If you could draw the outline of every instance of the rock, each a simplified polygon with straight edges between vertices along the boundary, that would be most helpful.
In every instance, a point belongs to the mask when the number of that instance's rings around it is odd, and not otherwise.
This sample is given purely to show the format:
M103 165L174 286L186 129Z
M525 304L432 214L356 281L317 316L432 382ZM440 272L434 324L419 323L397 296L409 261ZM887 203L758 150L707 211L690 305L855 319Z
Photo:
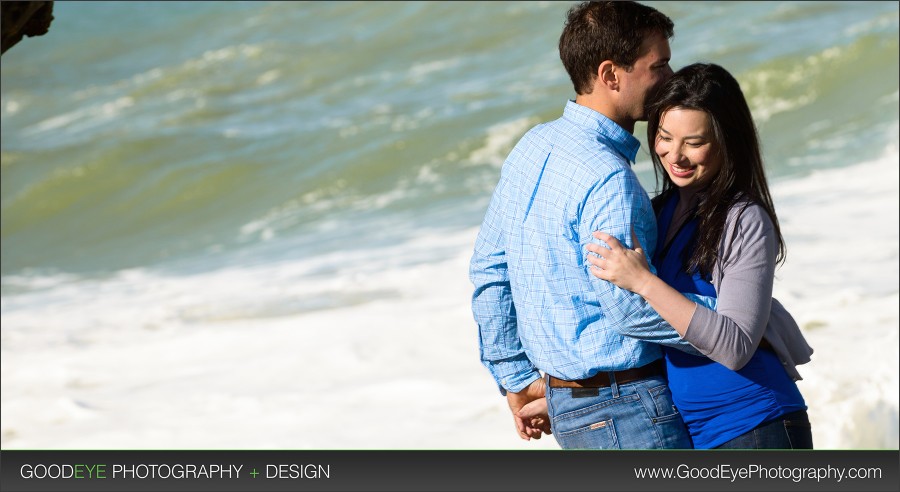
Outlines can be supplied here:
M13 2L0 2L0 10L2 10L2 44L0 55L22 40L24 36L39 36L47 33L53 19L52 10L54 1L31 1Z

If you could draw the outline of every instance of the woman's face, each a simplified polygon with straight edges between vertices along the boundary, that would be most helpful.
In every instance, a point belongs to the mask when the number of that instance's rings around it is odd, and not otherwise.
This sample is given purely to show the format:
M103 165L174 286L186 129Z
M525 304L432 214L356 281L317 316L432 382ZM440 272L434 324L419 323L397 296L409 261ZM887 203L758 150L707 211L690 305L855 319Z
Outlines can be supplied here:
M665 111L661 116L655 144L655 150L668 175L677 187L683 190L696 192L708 186L721 169L722 159L716 142L713 135L709 117L706 112L690 109L672 108Z

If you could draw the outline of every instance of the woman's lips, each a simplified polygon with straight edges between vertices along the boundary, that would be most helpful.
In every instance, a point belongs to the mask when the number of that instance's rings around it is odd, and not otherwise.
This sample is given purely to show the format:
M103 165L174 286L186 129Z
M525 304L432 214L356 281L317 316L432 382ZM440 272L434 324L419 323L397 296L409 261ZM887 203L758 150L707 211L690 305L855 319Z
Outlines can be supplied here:
M684 178L689 177L694 174L696 168L683 168L673 164L669 165L671 171L673 175L680 178Z

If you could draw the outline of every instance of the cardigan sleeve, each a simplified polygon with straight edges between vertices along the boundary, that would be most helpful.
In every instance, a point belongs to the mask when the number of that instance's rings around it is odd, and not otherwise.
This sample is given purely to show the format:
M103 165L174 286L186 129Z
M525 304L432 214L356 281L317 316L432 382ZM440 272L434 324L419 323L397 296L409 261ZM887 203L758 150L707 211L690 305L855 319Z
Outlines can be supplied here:
M762 207L744 202L738 204L730 210L720 246L718 264L719 272L714 272L714 282L718 277L717 294L718 300L715 312L698 304L683 338L696 347L702 354L732 370L739 370L752 358L766 330L771 308L775 266L778 249L778 239L772 222Z

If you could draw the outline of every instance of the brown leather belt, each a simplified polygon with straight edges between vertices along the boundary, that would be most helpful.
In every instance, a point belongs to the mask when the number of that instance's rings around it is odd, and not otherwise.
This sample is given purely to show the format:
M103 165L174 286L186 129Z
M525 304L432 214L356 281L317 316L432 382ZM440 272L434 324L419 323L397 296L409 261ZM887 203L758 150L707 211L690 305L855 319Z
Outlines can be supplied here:
M664 366L662 359L660 359L651 363L641 367L622 371L613 372L616 383L620 385L636 381L663 374ZM549 386L557 388L599 388L612 386L608 372L601 372L589 378L571 381L559 379L549 375Z

